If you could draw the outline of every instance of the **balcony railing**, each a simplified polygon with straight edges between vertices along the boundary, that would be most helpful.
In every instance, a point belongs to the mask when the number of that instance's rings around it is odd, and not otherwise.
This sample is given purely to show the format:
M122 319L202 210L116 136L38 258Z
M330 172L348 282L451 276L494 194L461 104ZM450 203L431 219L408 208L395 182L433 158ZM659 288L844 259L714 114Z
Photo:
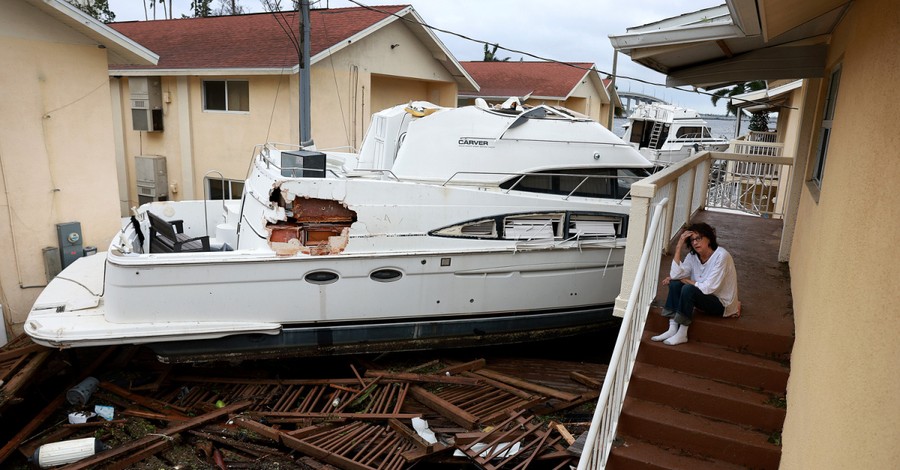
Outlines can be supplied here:
M704 208L724 208L760 216L780 216L786 204L779 195L788 195L792 162L791 158L715 152L701 152L633 184L631 188L631 209L621 291L616 301L616 315L623 317L623 323L615 346L578 469L604 469L612 444L651 301L656 293L661 255L668 243L696 212Z

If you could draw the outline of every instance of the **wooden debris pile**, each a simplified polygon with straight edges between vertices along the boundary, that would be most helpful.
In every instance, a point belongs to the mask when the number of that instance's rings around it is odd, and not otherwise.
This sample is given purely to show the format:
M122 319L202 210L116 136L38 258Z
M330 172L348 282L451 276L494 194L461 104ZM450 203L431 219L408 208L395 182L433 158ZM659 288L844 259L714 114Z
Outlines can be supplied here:
M513 374L482 359L465 362L435 360L399 369L357 359L346 364L346 377L325 379L253 377L259 373L212 376L166 366L147 371L140 381L123 381L121 376L102 377L82 411L88 412L111 408L113 415L91 418L80 424L65 424L49 417L73 411L61 397L42 410L8 445L29 457L49 443L94 437L110 447L56 468L71 469L163 468L180 465L192 468L280 468L402 469L427 462L429 467L444 464L492 469L563 468L576 464L578 456L567 450L575 440L571 429L551 419L564 410L583 409L581 416L591 414L605 366L573 363L544 365L543 370L532 363L505 364L505 368L524 372ZM554 377L555 383L541 383L540 378ZM53 424L39 429L45 421Z

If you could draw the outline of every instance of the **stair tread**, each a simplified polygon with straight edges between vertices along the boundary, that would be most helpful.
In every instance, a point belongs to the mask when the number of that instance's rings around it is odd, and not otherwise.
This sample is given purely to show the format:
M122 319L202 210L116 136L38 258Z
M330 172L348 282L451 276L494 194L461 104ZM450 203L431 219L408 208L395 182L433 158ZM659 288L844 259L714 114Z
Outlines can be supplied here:
M724 382L638 361L635 365L629 390L629 396L668 405L675 408L687 409L692 413L723 421L741 424L769 432L782 429L786 410L773 405L774 394L763 392L743 386Z
M679 449L665 448L640 439L625 435L617 436L622 443L611 450L610 465L606 466L612 470L619 468L632 468L640 466L644 468L675 470L745 470L745 467L714 459L703 456L693 456L685 453Z
M786 373L788 369L778 361L750 354L741 353L716 344L698 341L692 341L674 346L665 345L663 342L655 342L649 339L655 334L645 331L642 336L642 347L663 348L670 349L679 353L702 356L710 356L721 360L743 365L747 365L755 367L766 368Z
M637 417L646 421L663 423L716 439L732 441L744 446L751 446L767 452L772 451L779 452L778 448L768 442L768 435L758 431L746 429L739 425L714 420L704 417L680 411L668 406L634 398L627 398L623 408L623 414Z
M720 397L726 397L730 400L753 405L768 406L767 402L772 398L772 394L762 392L743 386L719 381L647 363L636 363L631 379L645 380L689 390L699 395L710 395Z

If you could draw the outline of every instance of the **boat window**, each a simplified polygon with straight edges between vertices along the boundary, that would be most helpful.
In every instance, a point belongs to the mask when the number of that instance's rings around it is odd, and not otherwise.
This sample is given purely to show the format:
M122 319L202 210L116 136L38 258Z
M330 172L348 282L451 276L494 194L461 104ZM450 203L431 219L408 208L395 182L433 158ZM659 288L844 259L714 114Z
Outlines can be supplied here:
M564 214L555 213L553 214L533 214L508 216L504 219L503 230L503 238L509 240L536 240L562 238L562 222Z
M434 231L433 235L474 238L498 238L496 226L496 221L493 219L485 219L444 228Z
M370 279L380 282L390 282L398 280L402 277L402 272L395 269L385 268L374 271L370 275Z
M699 138L704 136L704 130L707 137L709 135L709 131L700 126L685 126L677 129L676 134L676 138L693 139Z
M592 214L585 214L575 213L570 216L568 226L568 236L583 239L614 239L621 236L622 218L618 217Z
M630 191L633 183L651 175L647 169L641 168L626 168L617 170L616 191L616 198L623 199L631 199Z
M316 271L307 274L304 278L305 281L312 284L316 284L320 285L329 284L333 283L337 281L339 277L337 273L332 272L328 271Z
M523 177L514 177L501 184L500 188L529 192L579 196L586 197L620 199L628 196L632 184L639 179L649 176L647 170L642 168L624 169L582 169L562 170L552 173L538 173L530 174Z

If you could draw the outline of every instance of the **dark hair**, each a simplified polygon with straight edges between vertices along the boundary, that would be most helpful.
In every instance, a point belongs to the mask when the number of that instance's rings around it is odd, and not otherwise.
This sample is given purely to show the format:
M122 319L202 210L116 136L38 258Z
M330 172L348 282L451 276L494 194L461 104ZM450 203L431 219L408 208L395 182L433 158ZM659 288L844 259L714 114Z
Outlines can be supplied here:
M716 250L718 247L716 236L716 230L708 224L704 223L695 223L687 226L685 230L694 232L709 240L709 246L712 250ZM694 252L692 244L689 243L692 252Z

